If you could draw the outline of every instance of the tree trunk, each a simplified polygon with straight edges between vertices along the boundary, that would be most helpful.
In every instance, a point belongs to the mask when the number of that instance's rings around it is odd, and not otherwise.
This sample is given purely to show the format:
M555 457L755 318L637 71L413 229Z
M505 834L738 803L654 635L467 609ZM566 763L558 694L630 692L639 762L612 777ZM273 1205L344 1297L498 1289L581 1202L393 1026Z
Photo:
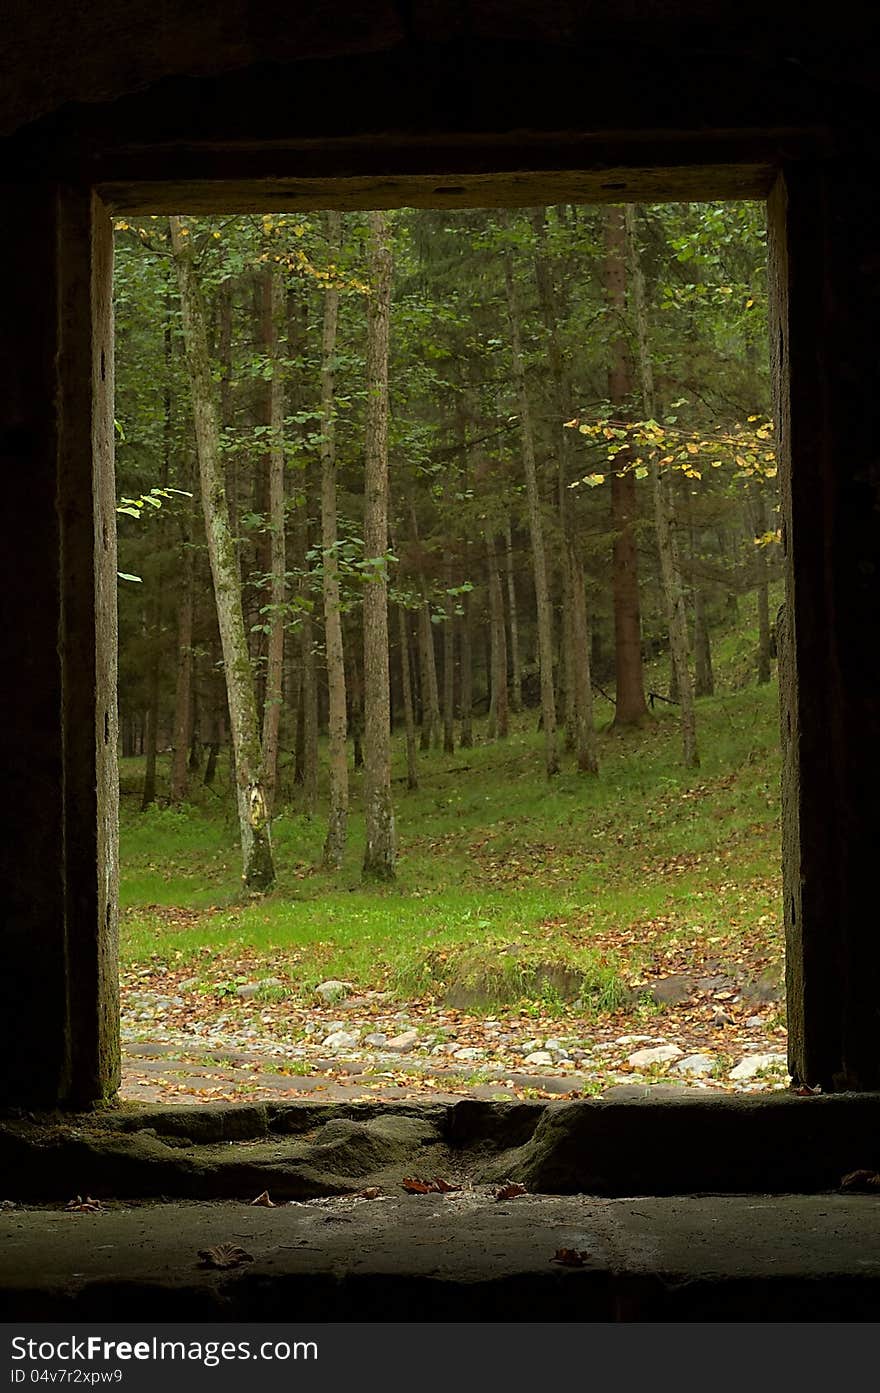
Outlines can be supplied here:
M388 545L388 360L392 262L388 217L380 211L369 214L369 276L371 291L367 305L368 330L366 364L367 392L364 493L364 528L365 560L375 568L364 587L363 610L364 640L364 787L366 840L363 873L366 879L389 880L395 876L396 842L391 790L390 760L391 756L387 575L385 557Z
M166 533L164 513L159 520L157 551L159 556L154 582L150 616L150 629L151 647L148 680L145 751L146 759L144 783L142 792L141 811L146 811L156 799L156 764L158 741L159 707L161 667L161 635L163 576L162 562ZM164 374L163 393L163 451L160 483L163 488L168 486L172 443L172 409L171 386L172 358L171 313L170 286L166 286L164 308L163 357Z
M692 768L699 764L693 689L689 667L689 649L686 612L678 558L674 500L668 473L661 472L656 456L652 450L650 462L655 523L671 651L678 684L684 764ZM636 329L643 413L647 420L655 420L656 410L652 365L650 353L644 284L637 238L635 206L627 205L625 215L625 233Z
M172 747L173 751L170 785L170 801L175 804L186 801L188 789L188 775L187 762L192 725L192 699L194 576L194 556L191 523L188 519L182 538L178 590L177 669Z
M519 401L522 451L528 504L536 601L542 713L544 733L546 775L551 777L559 772L559 765L553 668L553 627L544 544L541 504L537 476L531 415L521 343L520 314L512 254L507 252L504 259L505 280L510 327L513 371Z
M453 755L455 751L454 731L455 615L454 598L447 593L445 622L443 628L443 747L445 755ZM444 570L447 582L447 591L452 584L451 572L452 568L451 554L447 552L444 558Z
M759 638L757 660L757 680L759 684L767 684L771 679L771 655L768 570L765 545L754 545L754 570L756 581L756 595ZM750 486L754 535L756 539L762 538L768 531L766 503L761 480L752 480Z
M364 730L363 707L363 683L356 648L352 643L349 652L349 662L347 667L351 674L350 691L350 719L349 723L353 742L353 767L355 771L362 769L364 765L363 740Z
M579 555L573 543L569 549L568 563L572 589L571 618L572 629L573 675L576 690L574 750L578 772L597 774L599 769L592 688L590 653L592 643L586 602L584 569Z
M279 269L270 263L264 270L262 278L261 333L263 352L272 367L272 375L267 385L268 449L268 523L270 538L270 590L268 616L269 631L266 649L266 672L262 738L264 781L267 812L270 817L274 808L278 773L279 735L283 696L286 591L285 472L283 441L284 413L284 391L278 352L278 324L283 311L283 294Z
M510 637L510 661L511 667L510 706L514 712L519 713L522 709L522 670L519 641L518 609L516 592L511 521L508 512L505 527L505 561Z
M613 542L613 590L616 690L615 727L639 726L647 718L642 661L637 549L634 526L637 515L636 480L631 470L620 474L615 469L611 481L611 501ZM605 210L605 273L609 316L613 324L612 339L610 344L609 395L611 403L625 409L634 390L625 334L626 306L626 240L623 207L612 206ZM623 464L626 455L622 452L617 458Z
M323 853L324 866L338 869L342 864L346 845L349 794L347 756L347 703L339 571L337 513L337 474L335 432L335 363L338 317L339 292L332 284L324 292L321 386L321 512L323 567L323 597L328 696L329 798L328 826ZM341 236L341 214L329 211L326 216L327 250L331 261L337 257Z
M471 623L471 594L467 591L463 597L463 613L459 620L460 686L460 703L461 711L460 744L461 748L473 748L473 723L472 719L473 697L473 669Z
M488 567L488 586L490 613L491 677L491 699L489 717L489 728L490 738L506 739L509 733L508 661L501 581L499 573L495 544L491 529L486 528L486 543Z
M714 678L712 666L710 634L705 611L705 600L702 588L697 584L694 595L695 675L695 697L713 696L714 692Z
M236 773L237 798L243 858L243 880L250 890L266 890L275 880L270 831L262 775L262 756L253 678L245 632L240 581L226 503L225 484L219 449L219 418L214 396L202 299L193 264L188 236L178 217L169 218L172 248L180 290L186 356L190 382L206 536L224 661Z
M398 604L398 628L403 708L404 712L407 766L407 786L411 791L418 788L418 777L415 723L410 666L408 621L406 608Z

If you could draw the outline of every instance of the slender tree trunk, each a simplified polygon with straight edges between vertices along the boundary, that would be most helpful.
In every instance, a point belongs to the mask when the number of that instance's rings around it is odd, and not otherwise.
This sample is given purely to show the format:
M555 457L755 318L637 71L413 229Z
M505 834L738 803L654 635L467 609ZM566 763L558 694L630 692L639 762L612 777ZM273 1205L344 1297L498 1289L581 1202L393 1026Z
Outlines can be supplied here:
M342 865L346 844L349 795L347 756L347 703L339 571L337 513L337 474L335 432L335 365L339 296L337 289L331 285L324 291L324 306L321 381L321 509L325 640L328 694L329 802L328 828L323 851L324 865L337 869ZM341 237L341 214L329 211L326 215L327 252L332 261L337 256Z
M188 772L187 763L192 725L192 702L194 579L194 555L191 523L187 522L182 540L178 586L177 669L172 747L173 751L170 785L170 797L172 804L186 801L188 789Z
M409 642L407 612L403 605L397 605L402 698L404 712L407 767L407 786L411 791L419 787L418 777L416 735L410 667Z
M262 756L253 678L245 632L240 581L225 496L225 481L219 453L219 418L214 396L203 307L188 237L178 217L169 218L173 254L180 288L185 348L190 382L206 534L225 669L235 764L238 808L243 857L243 878L248 889L266 890L274 881L270 828L263 785Z
M634 526L637 516L636 481L633 471L621 473L614 471L611 481L611 504L613 533L613 588L616 688L615 726L622 727L639 725L647 718L642 661L637 549ZM615 206L605 209L605 268L608 308L612 323L612 340L610 344L609 395L612 404L625 408L634 390L625 334L626 302L626 240L623 208ZM622 464L625 457L622 453L618 457Z
M678 683L684 763L690 768L699 765L693 690L689 666L689 649L686 611L678 557L674 501L668 474L661 471L656 456L652 450L650 465L656 531L671 651ZM652 365L650 353L644 283L638 246L635 208L628 204L625 215L625 232L635 319L643 410L646 419L655 420L656 410Z
M551 777L559 772L559 765L553 668L553 625L544 544L541 504L537 475L531 415L521 343L520 312L512 256L508 251L504 260L505 278L511 337L513 373L519 399L522 452L528 504L536 598L542 713L544 732L546 775Z
M362 769L364 765L363 738L364 734L363 689L361 670L356 648L353 643L350 647L347 668L351 675L350 690L350 727L353 743L353 767L355 771Z
M577 695L575 706L575 738L574 747L578 772L596 774L599 770L597 741L595 725L590 656L592 642L586 600L583 565L576 547L572 544L568 557L572 588L572 603L571 607L573 639L572 646L574 655L573 672Z
M473 722L472 718L473 698L473 672L471 618L471 594L467 591L463 598L463 613L459 620L460 688L461 722L460 731L460 747L465 748L473 748Z
M455 753L454 724L455 623L455 612L454 598L447 594L445 622L443 628L443 745L444 753L451 755ZM447 552L444 559L444 569L446 576L448 590L452 583L451 574L451 554Z
M159 518L158 543L159 562L156 569L150 613L150 629L151 647L148 680L148 701L146 727L146 762L141 804L141 810L146 811L156 799L156 764L158 741L160 681L161 673L161 635L163 580L162 556L166 537L165 514ZM160 484L164 487L168 486L172 443L172 410L171 387L172 356L171 313L171 297L170 286L166 286L164 305L163 361L164 371L163 396L163 451Z
M318 711L317 672L314 639L314 625L310 614L306 612L302 618L300 632L302 678L303 777L303 809L308 816L314 814L317 803L318 781Z
M491 529L487 528L485 533L488 567L488 586L490 614L491 677L490 738L506 739L509 732L508 660L501 581L499 573L495 542Z
M766 551L764 545L754 545L754 571L756 582L756 595L759 638L757 660L757 680L760 685L771 681L771 658L769 596L769 583ZM754 535L756 539L762 538L768 530L766 502L761 481L752 480L749 487Z
M710 633L706 617L704 592L698 584L694 592L695 678L695 697L710 696L714 694L714 678L712 665Z
M363 603L365 732L364 741L364 787L366 838L363 872L366 879L389 880L395 876L396 843L390 772L391 753L387 577L384 558L388 547L388 362L392 259L387 215L379 211L369 214L369 275L371 291L368 301L366 449L365 454L364 509L365 560L375 563L375 574L365 583Z
M505 527L505 561L510 637L510 655L511 671L510 704L512 710L518 714L522 709L522 668L520 654L518 612L510 514L508 512Z
M266 653L266 675L262 738L264 781L267 811L270 816L274 808L278 773L279 735L283 696L286 586L285 493L285 471L283 441L284 411L284 389L278 357L278 324L283 311L283 295L279 269L270 263L263 271L261 329L263 352L272 366L272 375L267 385L268 451L268 524L270 536L270 563L269 630Z

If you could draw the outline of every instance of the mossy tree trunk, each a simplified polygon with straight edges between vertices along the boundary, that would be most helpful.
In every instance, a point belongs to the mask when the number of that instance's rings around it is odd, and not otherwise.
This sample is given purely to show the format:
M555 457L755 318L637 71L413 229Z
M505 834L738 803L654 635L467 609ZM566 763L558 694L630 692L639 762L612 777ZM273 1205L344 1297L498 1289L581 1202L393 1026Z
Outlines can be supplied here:
M508 659L501 580L499 572L495 540L490 527L486 527L486 541L490 622L490 660L491 696L489 712L489 737L503 739L509 736Z
M391 791L390 760L391 756L387 564L389 483L388 470L388 365L392 256L387 215L379 211L369 214L369 269L370 291L367 308L368 327L366 365L367 391L364 497L364 528L365 560L371 569L364 584L363 609L364 643L364 789L366 842L363 866L364 879L391 880L395 876L396 836Z
M186 357L192 401L204 520L225 672L235 768L237 802L243 859L243 879L248 889L261 892L271 887L275 878L268 813L263 782L262 753L254 685L243 616L241 585L227 508L224 473L219 452L220 427L208 352L205 316L188 233L178 217L169 218L172 251L179 284Z

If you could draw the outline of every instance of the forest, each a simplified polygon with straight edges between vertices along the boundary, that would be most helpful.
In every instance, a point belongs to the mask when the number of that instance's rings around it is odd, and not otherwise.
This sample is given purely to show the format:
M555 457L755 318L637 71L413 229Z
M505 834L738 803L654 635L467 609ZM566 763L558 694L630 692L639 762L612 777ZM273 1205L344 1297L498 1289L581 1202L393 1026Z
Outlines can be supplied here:
M775 448L769 402L764 208L747 203L665 205L117 219L115 280L124 944L136 1034L251 1039L242 1011L258 1011L275 1055L312 1038L334 1061L372 1035L400 1059L425 1047L483 1068L513 1019L557 1021L498 1060L502 1079L529 1059L573 1070L575 1051L556 1040L562 1020L594 1050L599 1018L617 1031L675 1006L710 1066L683 1071L723 1083L739 1055L774 1061L785 1026L780 1012L774 611L781 597ZM615 1080L676 1064L687 1049L662 1043L643 1066L621 1063ZM716 934L681 907L711 898ZM366 1024L354 1032L332 1016L360 1001ZM725 1048L703 1049L708 1029L728 1030ZM422 1010L441 1012L431 1031L414 1024ZM322 1042L314 1004L329 1008Z

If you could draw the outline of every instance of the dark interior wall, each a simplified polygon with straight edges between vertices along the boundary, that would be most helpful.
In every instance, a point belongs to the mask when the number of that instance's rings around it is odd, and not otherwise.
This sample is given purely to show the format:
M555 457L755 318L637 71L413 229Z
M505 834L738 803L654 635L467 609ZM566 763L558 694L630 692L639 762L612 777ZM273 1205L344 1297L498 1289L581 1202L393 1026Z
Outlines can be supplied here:
M564 3L315 3L293 10L275 0L32 5L22 0L5 18L0 76L0 181L6 180L0 242L11 287L0 324L0 441L10 518L0 556L10 781L0 1014L1 1099L27 1104L92 1101L112 1090L118 1063L115 982L114 624L109 219L94 186L111 206L154 211L333 205L526 203L578 197L608 200L763 196L775 184L777 418L782 422L788 545L785 866L793 1072L798 1080L832 1089L880 1087L880 941L872 916L880 716L876 570L880 544L876 334L880 281L874 222L877 55L872 5L839 3L833 13L758 0Z

